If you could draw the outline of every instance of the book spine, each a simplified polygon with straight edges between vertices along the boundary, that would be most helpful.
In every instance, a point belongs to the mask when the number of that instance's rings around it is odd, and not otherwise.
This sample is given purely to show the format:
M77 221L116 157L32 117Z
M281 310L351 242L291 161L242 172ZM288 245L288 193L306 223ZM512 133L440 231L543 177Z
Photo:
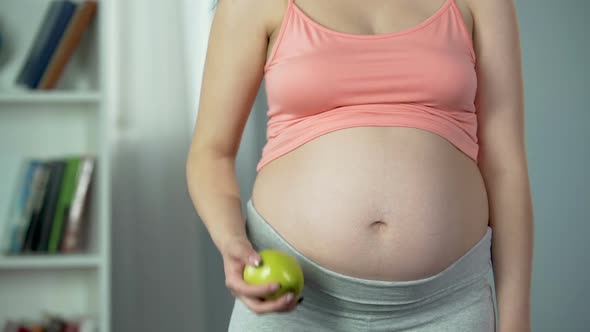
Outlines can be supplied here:
M35 37L30 47L24 63L16 79L16 83L19 85L24 85L30 87L33 80L33 71L36 66L36 63L44 45L44 41L48 40L51 32L50 27L54 25L59 15L60 5L58 2L52 2L47 10L43 20L39 26Z
M32 250L33 244L32 246L34 235L38 225L41 214L42 205L45 198L49 176L49 169L47 163L43 163L38 166L39 177L38 180L35 184L34 192L33 205L31 216L28 225L23 243L20 251L24 252Z
M43 170L41 167L43 161L29 160L28 163L29 167L28 168L27 178L24 185L25 192L21 198L21 203L22 207L18 216L17 224L13 230L11 248L11 253L17 253L21 250L27 227L33 212L35 201L35 196L39 190L38 186L42 175Z
M46 90L55 88L60 78L67 63L75 51L82 38L84 33L92 21L95 13L97 5L95 1L85 1L76 11L71 20L64 35L59 44L37 88Z
M54 219L57 204L63 184L64 172L65 172L66 162L62 160L54 160L52 172L48 188L48 194L44 203L44 205L38 243L36 247L36 251L46 252L48 248L49 238Z
M72 16L76 6L73 2L66 0L52 2L50 12L53 15L46 21L47 25L43 24L40 28L41 37L35 40L41 44L32 48L36 51L29 54L30 60L26 60L29 68L26 71L27 75L19 76L20 80L17 80L17 83L23 84L33 89L37 88L41 78L57 45L65 30L68 23ZM58 7L55 10L54 6ZM55 14L54 10L58 11Z
M82 216L89 190L93 173L95 161L93 157L83 157L80 166L80 173L77 184L76 189L69 213L65 230L60 248L62 252L71 252L76 251L80 248L81 244L80 245L82 222Z
M65 173L62 184L62 189L60 193L51 230L48 247L48 253L58 253L60 239L65 222L64 219L71 203L74 193L76 182L78 175L80 157L73 157L68 159L66 165Z
M4 231L1 243L2 245L2 252L8 254L18 252L18 246L15 251L15 246L19 233L20 221L26 210L27 201L30 196L30 189L34 173L34 164L30 161L26 161L19 169L19 173L16 184L16 192L8 206L8 219L5 224Z

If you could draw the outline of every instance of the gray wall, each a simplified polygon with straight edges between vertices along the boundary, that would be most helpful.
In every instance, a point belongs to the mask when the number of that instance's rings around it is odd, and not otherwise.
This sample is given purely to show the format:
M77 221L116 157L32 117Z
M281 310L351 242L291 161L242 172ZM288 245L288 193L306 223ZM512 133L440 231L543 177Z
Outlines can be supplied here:
M586 255L590 250L588 208L590 201L590 146L590 112L587 101L590 74L587 61L590 57L588 39L583 37L590 29L587 16L590 12L590 1L586 0L516 0L522 40L526 106L526 141L536 221L532 307L533 331L587 331L590 321L587 300L590 296L590 287L586 283L590 278L589 260ZM225 289L222 263L210 240L206 238L208 298L214 309L209 312L209 331L225 331L233 301ZM238 169L243 198L248 199L255 174L254 167L263 144L266 121L264 99L260 97L246 128L245 139L255 139L259 144L257 150L246 144L238 156Z
M536 220L532 305L533 331L588 331L590 320L587 300L590 296L590 271L588 255L590 251L588 207L590 202L590 111L587 100L590 85L588 60L590 56L587 34L590 30L587 16L590 11L590 2L586 0L544 0L528 1L517 1L522 37L526 106L526 139Z

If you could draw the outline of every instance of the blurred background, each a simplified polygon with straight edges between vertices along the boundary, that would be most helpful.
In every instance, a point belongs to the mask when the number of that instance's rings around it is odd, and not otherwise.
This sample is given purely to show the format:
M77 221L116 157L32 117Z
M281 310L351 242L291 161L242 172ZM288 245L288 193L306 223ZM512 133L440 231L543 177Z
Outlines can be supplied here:
M81 331L226 331L234 299L225 287L222 260L190 202L185 181L185 160L196 118L202 71L210 24L214 11L210 0L147 1L143 0L54 1L46 0L1 0L0 5L0 265L0 326L9 331L20 324L60 324L62 330L76 326ZM587 301L590 296L589 224L590 184L590 112L587 101L590 84L590 47L588 42L590 2L586 0L516 0L521 35L526 105L526 142L535 214L535 248L532 297L533 331L587 331L590 324ZM266 131L266 100L263 83L245 129L237 160L238 178L244 205L251 192ZM55 183L64 183L60 191Z

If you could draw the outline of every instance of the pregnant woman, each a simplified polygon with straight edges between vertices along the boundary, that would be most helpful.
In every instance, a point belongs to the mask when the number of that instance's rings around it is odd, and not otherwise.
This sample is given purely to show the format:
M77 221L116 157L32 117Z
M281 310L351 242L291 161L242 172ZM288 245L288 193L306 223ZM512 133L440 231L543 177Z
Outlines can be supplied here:
M524 104L518 27L514 0L220 0L214 17L205 64L197 123L187 160L188 189L196 209L223 258L226 287L236 297L229 324L229 331L314 331L484 331L517 332L530 331L530 286L533 239L533 219L524 140ZM267 302L261 298L276 291L276 285L248 286L241 277L244 266L261 264L257 250L272 248L288 252L300 262L305 276L304 301L288 295ZM257 166L257 176L250 199L241 200L234 164L244 128L263 77L268 100L267 141ZM496 310L488 274L493 271L497 301ZM242 202L248 207L243 219Z

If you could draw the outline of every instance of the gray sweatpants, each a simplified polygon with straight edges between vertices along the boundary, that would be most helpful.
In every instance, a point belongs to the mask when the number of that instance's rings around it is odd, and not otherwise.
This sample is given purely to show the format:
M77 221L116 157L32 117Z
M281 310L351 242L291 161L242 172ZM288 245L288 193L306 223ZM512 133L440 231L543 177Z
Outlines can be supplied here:
M373 331L378 332L403 331L424 332L444 331L461 332L494 332L496 325L492 289L487 277L491 267L491 241L492 231L489 226L484 237L465 254L443 271L426 278L409 281L389 281L362 279L338 273L323 267L306 257L289 244L255 209L250 198L247 204L246 230L249 238L256 250L271 248L287 251L299 261L304 273L304 300L294 311L283 313L276 312L261 314L254 313L239 300L235 299L228 332L347 332Z

